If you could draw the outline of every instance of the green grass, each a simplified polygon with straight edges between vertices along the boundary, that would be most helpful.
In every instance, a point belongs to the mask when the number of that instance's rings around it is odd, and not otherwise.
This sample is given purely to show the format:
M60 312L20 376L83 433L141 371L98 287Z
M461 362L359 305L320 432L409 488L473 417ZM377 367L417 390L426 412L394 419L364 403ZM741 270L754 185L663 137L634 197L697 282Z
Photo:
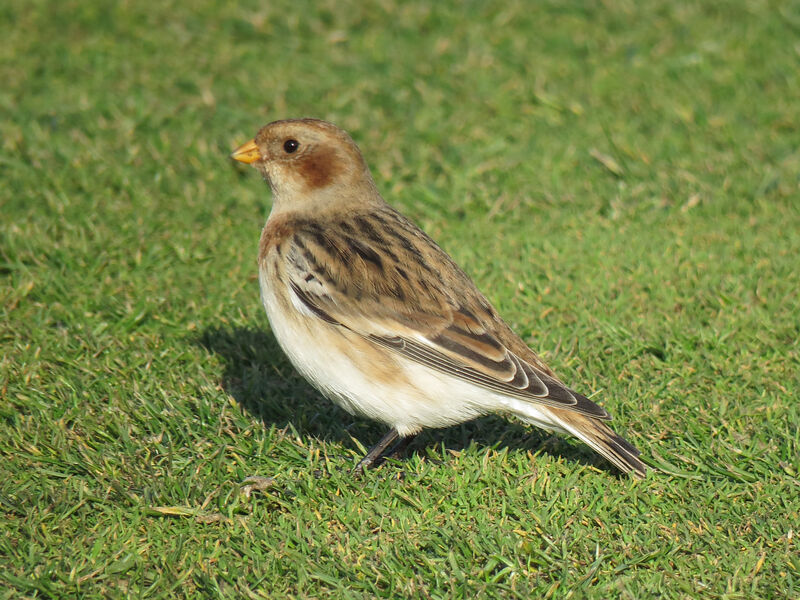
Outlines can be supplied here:
M0 598L125 597L170 598L241 597L796 598L800 596L800 346L800 6L795 2L496 2L451 6L441 3L279 2L23 2L11 0L0 7L0 535ZM257 173L230 163L227 154L269 120L294 116L324 117L348 129L363 149L386 198L434 236L475 279L519 333L573 386L594 395L615 416L615 426L660 470L641 483L621 477L581 445L493 417L421 436L405 459L353 480L348 469L383 430L336 409L302 382L275 344L258 298L254 252L270 199ZM242 484L250 475L273 478L268 488L248 494Z

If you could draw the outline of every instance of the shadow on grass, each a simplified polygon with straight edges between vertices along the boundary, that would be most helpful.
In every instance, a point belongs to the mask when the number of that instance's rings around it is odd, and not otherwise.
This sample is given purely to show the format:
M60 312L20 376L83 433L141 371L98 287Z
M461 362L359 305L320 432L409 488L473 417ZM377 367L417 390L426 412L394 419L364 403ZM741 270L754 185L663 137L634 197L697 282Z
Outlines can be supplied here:
M350 415L322 396L295 371L272 334L253 328L207 328L196 340L198 344L224 359L225 369L221 386L246 410L261 419L265 426L292 427L300 434L338 443L355 449L353 438L358 439L367 448L378 441L387 430L383 425ZM561 437L494 415L487 416L444 429L425 431L416 438L407 451L431 455L426 449L436 447L459 452L474 444L480 447L538 452L597 467L613 474L617 471L585 446L567 442Z

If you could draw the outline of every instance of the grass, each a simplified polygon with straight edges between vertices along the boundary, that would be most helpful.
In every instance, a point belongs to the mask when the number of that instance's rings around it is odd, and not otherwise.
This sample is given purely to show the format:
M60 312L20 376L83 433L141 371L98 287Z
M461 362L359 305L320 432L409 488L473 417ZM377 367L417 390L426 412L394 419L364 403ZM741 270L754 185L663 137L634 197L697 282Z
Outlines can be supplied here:
M789 598L800 596L800 410L800 268L799 4L769 1L468 3L252 2L136 3L11 1L0 7L0 348L0 598L394 597ZM619 477L589 449L494 417L421 436L407 458L353 480L348 469L383 430L338 410L303 383L276 346L258 299L254 255L270 196L255 172L231 164L226 155L269 120L294 116L325 117L348 129L361 146L387 199L435 237L475 279L517 331L576 389L592 392L616 417L615 424L658 470L642 483Z

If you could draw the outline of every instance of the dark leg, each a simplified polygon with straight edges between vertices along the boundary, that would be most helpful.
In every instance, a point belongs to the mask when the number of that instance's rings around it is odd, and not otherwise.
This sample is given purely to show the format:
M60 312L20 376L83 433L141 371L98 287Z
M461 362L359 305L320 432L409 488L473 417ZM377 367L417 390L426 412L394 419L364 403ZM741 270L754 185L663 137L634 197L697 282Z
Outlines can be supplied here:
M355 467L353 471L354 475L358 476L362 474L364 470L370 468L383 453L389 445L390 445L397 439L398 435L397 431L393 427L376 445L372 447L360 462Z
M401 438L389 452L388 452L387 456L390 458L397 458L401 457L412 441L416 438L417 434L413 434L408 436Z

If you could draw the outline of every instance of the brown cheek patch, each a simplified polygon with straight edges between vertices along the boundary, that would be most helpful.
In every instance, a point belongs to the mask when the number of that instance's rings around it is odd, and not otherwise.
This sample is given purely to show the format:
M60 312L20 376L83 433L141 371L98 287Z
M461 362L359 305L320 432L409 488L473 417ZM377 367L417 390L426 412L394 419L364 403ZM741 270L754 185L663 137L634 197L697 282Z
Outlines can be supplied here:
M312 189L316 189L328 186L339 176L345 171L342 160L334 149L323 147L317 147L307 155L298 158L297 167L298 172L308 188Z

